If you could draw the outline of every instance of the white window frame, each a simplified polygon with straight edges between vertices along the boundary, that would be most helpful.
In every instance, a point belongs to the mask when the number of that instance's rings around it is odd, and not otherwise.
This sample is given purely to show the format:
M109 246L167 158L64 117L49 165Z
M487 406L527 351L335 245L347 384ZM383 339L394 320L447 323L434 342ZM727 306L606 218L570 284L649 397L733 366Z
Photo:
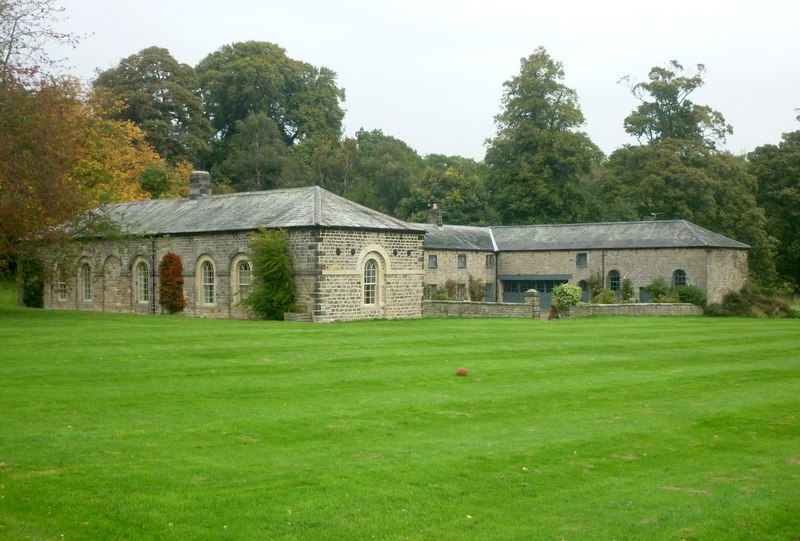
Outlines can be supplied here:
M460 268L467 268L467 254L462 253L458 253L460 254L457 254L457 267Z
M245 300L252 292L252 278L253 274L252 263L247 259L240 259L236 264L235 270L236 274L238 299L241 301Z
M374 258L370 258L365 263L363 269L363 305L375 306L378 302L378 263Z
M150 300L150 271L148 265L143 261L139 261L136 265L137 302L140 303L148 303Z
M90 263L85 262L81 264L80 271L80 281L82 297L83 302L92 302L92 275Z
M210 259L205 259L200 264L202 304L209 305L214 305L216 302L216 291L215 268L213 263Z

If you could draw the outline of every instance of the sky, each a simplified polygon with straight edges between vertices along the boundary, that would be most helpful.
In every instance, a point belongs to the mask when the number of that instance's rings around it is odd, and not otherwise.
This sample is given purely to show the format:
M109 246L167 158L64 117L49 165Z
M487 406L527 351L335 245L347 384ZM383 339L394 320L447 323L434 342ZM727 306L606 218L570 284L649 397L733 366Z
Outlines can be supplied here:
M658 2L619 0L568 0L543 2L515 0L282 0L61 0L67 19L56 24L56 29L86 35L77 47L57 49L54 56L66 57L68 72L89 82L100 71L114 67L124 58L152 46L164 47L179 61L193 66L223 45L246 40L268 41L283 47L289 57L337 72L337 86L346 89L344 135L352 136L360 129L378 129L407 143L422 156L435 153L483 160L486 140L496 135L495 117L502 109L503 83L520 73L520 62L542 45L553 59L563 64L564 84L576 91L587 123L580 128L607 154L623 145L637 143L623 129L623 119L639 105L622 78L644 82L651 68L676 60L692 73L696 64L705 64L704 85L690 96L693 102L719 110L735 131L722 148L739 155L763 144L779 144L782 133L799 130L800 86L800 3L795 0L762 0L755 2L705 0Z

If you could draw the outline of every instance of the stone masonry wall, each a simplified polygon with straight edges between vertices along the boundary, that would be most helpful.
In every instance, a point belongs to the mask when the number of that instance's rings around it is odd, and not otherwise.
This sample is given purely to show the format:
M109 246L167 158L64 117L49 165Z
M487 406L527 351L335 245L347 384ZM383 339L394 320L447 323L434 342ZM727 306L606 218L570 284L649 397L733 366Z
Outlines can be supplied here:
M335 229L321 229L296 233L298 237L307 239L305 264L309 267L313 266L317 275L312 292L304 297L303 309L312 313L314 321L342 321L378 318L421 318L422 281L424 273L421 269L422 245L421 234L412 233ZM369 259L375 260L378 267L376 299L374 304L366 304L364 300L363 281L364 266Z
M158 298L158 264L167 252L176 253L182 260L186 306L181 315L195 317L248 319L253 317L249 310L239 305L235 266L243 258L250 259L250 235L246 232L237 233L180 235L151 239L139 238L88 243L65 271L66 299L61 299L58 284L60 280L52 275L45 286L45 308L76 309L143 314L162 313ZM289 241L295 275L299 311L313 314L313 321L340 321L370 318L421 318L422 279L424 274L421 269L422 239L418 233L369 232L360 230L307 229L289 231ZM379 267L377 302L373 305L363 304L363 268L367 259L376 259ZM206 260L214 267L214 303L205 303L201 267ZM149 299L139 300L136 267L143 261L149 272ZM91 269L91 294L89 300L84 298L83 280L78 270L86 263Z
M479 302L465 301L432 301L426 300L422 302L422 316L430 318L523 318L540 319L539 292L531 291L526 294L526 303L518 303Z
M686 273L687 284L697 286L705 291L710 302L718 302L728 291L740 289L744 285L747 275L747 253L743 250L692 248L675 249L576 250L531 252L503 252L498 257L498 275L571 275L570 283L574 284L598 275L603 277L606 288L608 273L612 270L618 270L622 279L630 278L635 292L660 278L671 284L673 272L679 268ZM587 255L586 266L577 266L577 257L579 253Z
M487 267L486 262L486 257L495 255L490 251L461 251L439 250L426 250L423 260L423 264L425 271L425 286L435 286L438 291L442 291L447 281L451 280L457 284L468 286L470 277L485 284L495 285L495 268L493 264ZM458 254L463 254L466 258L466 268L458 268ZM429 268L429 255L435 255L437 259L437 268ZM469 300L469 289L467 286L467 297Z

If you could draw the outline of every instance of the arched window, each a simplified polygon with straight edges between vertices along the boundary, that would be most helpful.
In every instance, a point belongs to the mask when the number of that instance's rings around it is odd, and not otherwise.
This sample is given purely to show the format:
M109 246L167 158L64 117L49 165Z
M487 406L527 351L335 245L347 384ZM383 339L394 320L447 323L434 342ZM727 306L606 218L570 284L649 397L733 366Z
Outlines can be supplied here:
M202 280L203 304L215 304L215 276L213 264L209 261L204 261L201 268Z
M621 282L620 281L620 273L616 270L611 270L608 274L608 288L613 291L619 291Z
M84 263L81 267L81 271L80 275L81 279L81 285L82 297L83 301L92 301L92 283L91 268L88 263Z
M378 269L377 262L373 259L368 259L364 266L364 278L363 282L364 296L364 304L369 305L375 305L377 302L377 280L378 276L377 269Z
M678 269L673 272L673 287L685 286L687 284L686 273L683 269Z
M238 264L236 269L238 286L239 300L244 300L251 294L251 284L252 268L250 262L246 260L242 260Z
M137 264L136 269L137 289L136 287L137 301L144 304L150 300L150 275L148 267L145 262L142 261Z

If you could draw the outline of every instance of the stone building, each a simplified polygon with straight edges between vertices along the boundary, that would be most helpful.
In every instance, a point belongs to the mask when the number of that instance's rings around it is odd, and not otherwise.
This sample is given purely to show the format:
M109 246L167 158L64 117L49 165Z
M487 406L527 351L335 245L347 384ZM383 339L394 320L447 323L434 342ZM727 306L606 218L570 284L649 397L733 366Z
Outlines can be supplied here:
M84 242L73 269L55 269L45 287L45 307L150 314L159 313L157 266L166 253L176 253L182 260L187 316L219 318L248 318L252 315L238 303L252 286L251 233L262 228L288 231L299 309L309 321L340 321L375 318L420 318L423 274L421 263L423 229L354 203L317 187L210 196L210 178L206 172L192 173L190 198L164 199L109 205L108 216L130 235L122 238Z
M541 307L549 307L553 287L561 283L571 283L582 287L587 302L590 280L600 280L606 288L619 292L624 279L628 279L642 302L651 300L646 287L656 280L663 280L668 286L693 285L703 290L710 302L719 302L727 292L743 288L748 274L748 246L683 220L610 223L487 227L449 226L438 223L418 224L426 229L424 245L426 270L425 291L427 298L434 298L446 284L455 289L457 297L474 300L476 291L488 301L522 302L525 290L534 289L540 292Z
M439 209L432 209L431 224L410 224L352 202L317 187L219 195L211 195L209 173L195 171L190 180L190 198L153 200L110 205L107 214L128 235L112 239L97 239L81 243L81 253L58 269L52 257L44 294L45 307L148 314L160 313L157 265L167 253L176 253L182 261L186 307L182 314L193 317L248 318L253 316L239 303L253 285L251 234L261 228L287 230L301 320L322 322L378 318L421 318L423 297L431 299L448 288L448 296L469 300L523 302L526 290L537 289L543 309L550 305L552 287L567 282L582 286L586 301L591 280L601 280L607 288L619 292L624 279L629 280L644 302L648 301L646 286L658 278L671 285L693 284L706 292L709 302L717 302L729 291L741 289L748 275L748 246L682 220L534 226L479 227L443 225Z

